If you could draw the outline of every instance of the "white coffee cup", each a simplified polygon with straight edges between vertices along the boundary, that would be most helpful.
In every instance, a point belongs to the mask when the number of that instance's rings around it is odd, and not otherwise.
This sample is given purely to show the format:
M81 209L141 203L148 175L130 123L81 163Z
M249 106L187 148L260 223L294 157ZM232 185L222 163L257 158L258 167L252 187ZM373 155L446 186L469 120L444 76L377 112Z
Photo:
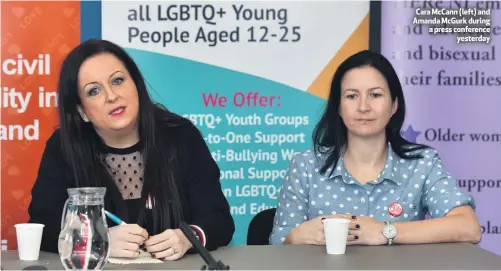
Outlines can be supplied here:
M324 228L324 232L326 244L326 249L328 254L334 254L336 255L341 254L345 254L346 247L349 227L351 220L343 218L327 218L322 221Z
M15 225L17 238L18 249L19 259L22 260L29 261L38 260L40 251L42 237L44 225L36 223L22 223Z

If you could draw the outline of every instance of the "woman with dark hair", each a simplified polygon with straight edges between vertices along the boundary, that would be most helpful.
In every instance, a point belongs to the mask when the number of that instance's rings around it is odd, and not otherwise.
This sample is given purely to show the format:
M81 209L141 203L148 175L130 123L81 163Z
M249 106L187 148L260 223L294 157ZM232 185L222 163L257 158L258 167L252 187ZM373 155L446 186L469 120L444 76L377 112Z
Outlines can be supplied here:
M137 257L141 245L156 258L174 260L183 256L192 246L178 227L180 220L188 223L205 246L211 250L229 244L235 229L228 202L221 191L220 171L200 133L191 122L153 103L148 94L144 79L135 63L122 48L108 41L89 40L76 47L63 62L60 73L58 91L59 127L48 140L42 157L37 179L32 190L32 201L29 208L30 222L45 224L41 249L57 253L61 218L65 202L68 197L67 188L80 187L106 187L105 208L125 221L127 225L117 225L110 228L111 248L111 257Z
M463 241L477 243L481 240L480 226L474 212L475 206L473 198L459 190L454 179L447 173L436 150L426 146L409 142L399 134L405 118L405 104L402 88L397 75L390 62L380 54L368 51L362 51L350 57L339 66L332 80L330 94L325 111L313 134L314 149L297 154L292 161L282 186L270 240L271 244L325 244L322 219L334 217L350 218L351 222L348 237L348 244L377 245L397 243L427 243ZM433 219L424 220L427 212Z

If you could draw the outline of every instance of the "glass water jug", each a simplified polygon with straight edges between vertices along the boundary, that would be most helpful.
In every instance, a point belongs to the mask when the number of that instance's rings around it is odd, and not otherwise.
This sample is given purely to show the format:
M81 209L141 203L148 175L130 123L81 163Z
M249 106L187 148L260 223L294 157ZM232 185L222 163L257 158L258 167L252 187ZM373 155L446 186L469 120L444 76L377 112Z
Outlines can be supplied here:
M109 256L110 240L104 209L104 196L106 192L106 188L102 187L95 188L89 187L83 188L71 188L67 190L69 195L64 207L58 244L59 255L63 265L66 270L102 270L107 261Z

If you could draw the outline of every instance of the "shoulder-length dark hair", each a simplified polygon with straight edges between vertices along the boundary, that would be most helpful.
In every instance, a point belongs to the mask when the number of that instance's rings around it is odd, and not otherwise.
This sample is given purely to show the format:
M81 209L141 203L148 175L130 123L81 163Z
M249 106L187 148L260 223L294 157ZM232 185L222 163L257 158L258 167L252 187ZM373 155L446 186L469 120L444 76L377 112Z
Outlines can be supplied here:
M402 87L396 72L389 61L383 55L371 51L365 50L352 55L340 64L332 79L329 98L322 117L314 129L313 136L314 149L316 153L328 154L323 166L319 171L324 174L329 167L336 165L347 142L347 129L339 113L341 94L341 83L345 74L352 69L368 66L375 68L383 75L387 82L391 93L392 102L398 101L398 105L397 110L391 118L386 128L386 139L391 145L394 152L401 158L412 159L420 158L420 154L410 153L428 146L412 143L406 140L401 136L400 131L405 119L405 110L406 110Z
M127 206L118 189L100 157L100 148L104 142L98 135L90 122L84 122L78 112L76 106L82 104L78 94L78 73L83 62L89 58L99 54L109 53L115 56L124 64L135 84L138 92L139 107L138 128L141 150L145 164L141 202L141 206L146 206L146 199L149 194L155 199L155 208L152 208L153 230L156 234L168 228L176 227L183 217L179 193L174 180L176 167L172 165L176 146L171 140L158 137L158 131L168 126L181 126L189 121L153 103L148 93L144 79L138 67L128 54L119 46L111 42L103 40L88 40L72 50L62 64L60 72L58 90L59 125L61 144L65 159L73 175L75 187L107 187L107 192L105 205L115 211L118 215L128 219ZM138 216L140 221L145 219L144 207Z

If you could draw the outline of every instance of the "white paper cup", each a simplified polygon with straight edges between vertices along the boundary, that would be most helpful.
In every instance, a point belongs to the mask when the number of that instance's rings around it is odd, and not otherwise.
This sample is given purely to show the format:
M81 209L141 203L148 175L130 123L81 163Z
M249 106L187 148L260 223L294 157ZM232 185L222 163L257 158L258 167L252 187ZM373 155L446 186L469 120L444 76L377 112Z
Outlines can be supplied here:
M349 227L351 220L342 218L327 218L322 221L324 226L324 230L326 245L326 249L328 254L332 254L336 255L341 254L345 254L346 247Z
M35 223L22 223L15 225L17 238L19 259L26 261L38 260L40 251L42 237L44 225Z

